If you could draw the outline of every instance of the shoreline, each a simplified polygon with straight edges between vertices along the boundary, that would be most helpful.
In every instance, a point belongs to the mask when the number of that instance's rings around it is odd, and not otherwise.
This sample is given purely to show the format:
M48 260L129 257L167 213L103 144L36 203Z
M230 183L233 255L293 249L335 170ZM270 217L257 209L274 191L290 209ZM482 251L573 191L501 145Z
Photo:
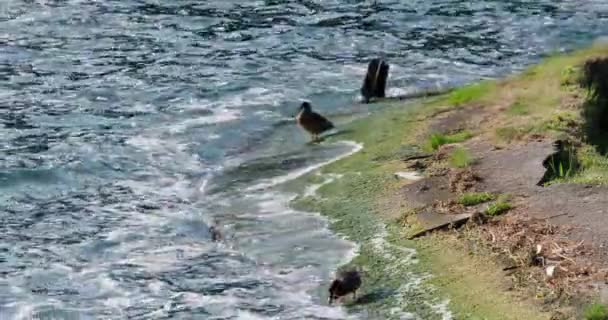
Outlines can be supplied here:
M499 217L489 217L490 223L479 226L469 223L463 228L446 231L436 231L417 239L407 240L407 233L418 224L415 210L436 206L441 197L433 197L432 193L448 188L446 183L433 190L436 185L430 184L431 197L419 197L419 191L408 194L405 190L410 186L427 183L436 177L449 176L453 171L478 170L483 173L484 163L494 155L494 150L518 150L537 141L551 142L569 135L568 126L560 126L565 114L573 116L576 102L581 103L582 89L575 89L573 77L579 74L580 64L591 57L608 54L605 47L596 47L551 57L521 73L502 80L485 81L428 98L405 102L381 100L382 110L346 126L347 132L342 135L329 137L326 141L350 140L365 146L361 151L312 171L335 178L316 189L314 193L302 193L291 203L295 209L318 212L329 218L331 229L359 245L359 253L350 264L362 267L366 276L359 303L345 303L353 311L388 319L396 319L415 315L427 319L548 319L559 316L563 319L579 319L587 302L592 302L593 292L570 293L570 298L540 299L539 292L555 291L561 282L542 281L542 269L529 266L516 266L515 275L504 271L500 245L488 240L487 235L497 232L491 228L504 227L506 220L528 215L526 199L516 196L510 200L515 208ZM432 132L447 136L467 131L466 137L440 145L436 150L424 150ZM455 149L466 149L468 153L481 152L462 168L451 167ZM500 182L492 186L482 183L472 186L481 192L489 190L498 194L502 186ZM579 182L587 177L582 172L557 182L564 185ZM513 284L513 278L529 275L535 279L530 286ZM315 175L308 173L296 179L292 185L304 185L313 181ZM396 172L421 172L421 179L403 179ZM520 134L515 128L540 121L543 127L535 127ZM555 98L548 95L556 81L559 87ZM425 152L432 155L420 160L410 160ZM509 175L506 169L500 167L497 171ZM469 190L464 188L456 194L462 195ZM422 200L418 207L411 199ZM517 96L505 105L503 100ZM492 145L488 151L479 146ZM520 189L506 188L515 193ZM529 87L540 92L528 92ZM521 105L528 106L523 112Z

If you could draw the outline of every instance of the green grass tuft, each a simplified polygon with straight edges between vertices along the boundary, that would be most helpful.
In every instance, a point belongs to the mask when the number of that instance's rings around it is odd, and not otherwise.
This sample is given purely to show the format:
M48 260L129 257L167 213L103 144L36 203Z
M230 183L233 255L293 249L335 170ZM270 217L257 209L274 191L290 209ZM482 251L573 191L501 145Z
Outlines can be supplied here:
M608 320L608 310L605 305L597 303L593 303L586 307L584 311L584 319L587 320Z
M519 140L526 136L526 135L530 133L535 129L531 126L524 126L518 127L506 126L508 127L503 127L495 129L495 134L498 141L508 143Z
M471 138L473 135L470 131L464 130L457 133L449 135L445 135L437 133L432 134L429 138L427 144L427 149L433 150L437 150L441 145L462 142Z
M468 150L464 148L460 147L458 148L457 148L451 153L449 161L451 166L453 167L460 168L468 167L472 162L472 158Z
M463 87L455 90L450 93L448 97L447 102L451 105L455 106L459 106L476 100L479 100L485 96L493 90L495 85L493 82L488 81L484 81L479 83Z
M546 130L563 131L575 128L580 124L577 122L578 116L575 112L567 111L560 111L562 112L557 112L550 118L545 121L542 125L541 129Z
M568 66L563 69L561 73L560 81L560 85L565 87L570 86L576 85L579 83L579 79L581 75L581 71L580 68L573 66Z
M485 213L490 216L497 216L502 214L506 212L512 208L512 207L509 203L504 200L499 200L494 203L490 204L486 210Z
M527 115L530 113L529 106L521 101L518 100L510 106L508 110L507 109L507 114L514 116L518 116Z
M577 150L577 157L580 167L576 174L568 180L570 182L588 184L597 184L604 185L608 184L608 158L598 153L596 148L587 145Z
M457 201L461 204L465 206L472 206L493 200L495 197L493 194L485 192L481 193L467 193L463 194L459 197Z

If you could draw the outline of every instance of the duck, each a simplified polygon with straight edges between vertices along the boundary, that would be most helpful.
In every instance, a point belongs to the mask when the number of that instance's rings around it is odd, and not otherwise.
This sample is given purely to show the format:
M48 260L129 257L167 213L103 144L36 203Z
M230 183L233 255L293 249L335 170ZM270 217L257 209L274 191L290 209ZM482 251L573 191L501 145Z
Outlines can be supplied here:
M211 236L211 240L214 242L219 242L223 240L223 236L221 232L218 227L214 226L209 227L209 229Z
M312 142L316 142L319 141L319 135L326 131L334 128L334 124L321 115L317 113L312 111L312 105L308 102L303 102L300 107L298 113L296 117L297 124L311 135Z
M389 64L384 60L379 58L375 58L370 61L368 65L368 69L364 79L363 84L361 88L361 94L363 98L363 103L369 103L372 98L384 98L387 81L389 70Z
M213 242L220 242L225 239L224 238L223 234L219 226L219 223L217 219L213 219L213 221L209 227L208 226L208 231L210 235Z
M362 283L361 277L360 273L356 270L350 270L348 271L343 271L339 272L335 280L333 280L329 288L329 292L328 303L330 305L335 301L339 301L343 297L352 292L354 300L356 299L357 291L360 287Z

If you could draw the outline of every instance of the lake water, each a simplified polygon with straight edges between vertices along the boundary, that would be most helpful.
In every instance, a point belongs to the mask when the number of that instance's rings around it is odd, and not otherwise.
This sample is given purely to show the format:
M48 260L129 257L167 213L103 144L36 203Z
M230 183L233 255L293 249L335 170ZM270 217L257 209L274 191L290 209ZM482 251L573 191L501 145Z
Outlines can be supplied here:
M255 1L215 0L1 0L0 9L0 319L28 319L34 316L50 319L346 319L363 317L325 303L326 286L334 269L354 255L357 246L331 233L319 214L294 211L287 206L293 195L281 191L280 184L358 148L349 142L307 146L307 138L290 120L302 100L308 100L325 115L362 115L375 108L355 104L368 60L379 55L390 61L389 94L400 94L424 89L451 86L514 72L538 60L543 54L585 46L607 29L608 5L604 0L470 1L456 0L366 1L344 0L277 0ZM211 242L208 227L214 221L222 227L227 239L222 245Z

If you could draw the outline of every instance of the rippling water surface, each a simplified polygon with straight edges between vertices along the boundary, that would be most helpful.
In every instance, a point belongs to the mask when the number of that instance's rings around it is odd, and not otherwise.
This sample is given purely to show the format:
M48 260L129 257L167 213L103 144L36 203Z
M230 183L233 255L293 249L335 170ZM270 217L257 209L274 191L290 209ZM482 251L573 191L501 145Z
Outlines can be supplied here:
M305 147L306 138L288 120L301 99L309 99L325 114L356 113L362 110L354 105L367 60L381 54L391 62L390 92L394 94L431 87L456 85L517 70L548 52L578 47L601 35L608 21L608 6L602 0L472 1L453 0L369 1L341 0L192 1L184 0L0 0L0 291L0 317L27 318L35 315L65 319L121 318L280 319L341 319L362 317L324 304L325 285L336 266L347 261L355 246L329 232L326 221L314 214L293 211L286 206L292 196L274 186L311 167L353 150L350 143ZM226 231L225 245L212 244L207 227L215 219Z

